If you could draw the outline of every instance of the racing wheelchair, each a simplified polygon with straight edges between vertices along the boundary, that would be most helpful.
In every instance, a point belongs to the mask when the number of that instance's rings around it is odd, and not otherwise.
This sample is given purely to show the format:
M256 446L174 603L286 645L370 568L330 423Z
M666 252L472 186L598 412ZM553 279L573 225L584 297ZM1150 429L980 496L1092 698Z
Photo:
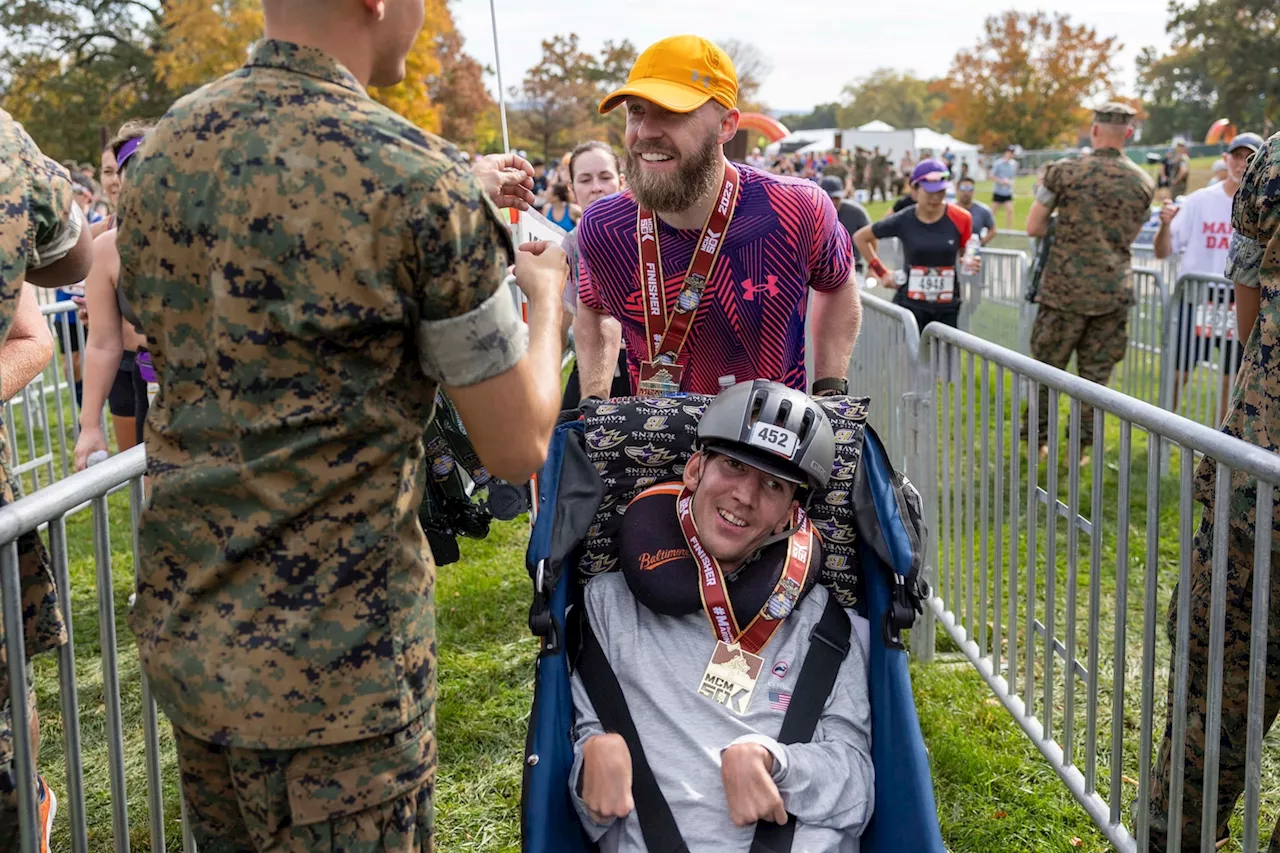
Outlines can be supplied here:
M547 459L536 480L536 519L525 561L534 586L528 624L541 641L525 753L521 812L523 853L594 853L596 848L583 831L570 795L574 716L570 676L582 661L582 589L592 576L619 568L612 538L630 501L646 486L676 478L695 449L696 426L711 397L686 395L672 398L621 398L588 405L582 413L567 414L555 431ZM862 853L944 853L927 755L913 701L903 631L911 627L929 592L919 576L924 558L924 529L919 498L913 486L893 470L882 442L867 423L868 399L832 396L820 400L836 432L837 454L830 488L815 494L808 511L825 544L822 584L854 618L855 633L867 652L875 790L875 811L861 838ZM678 853L687 850L670 818L645 790L645 761L633 755L636 814L651 853ZM825 697L811 693L792 702L778 737L783 743L807 740ZM790 833L761 821L750 853L788 853ZM819 658L814 648L840 645L815 636L803 666ZM845 645L831 666L837 667L849 648ZM583 668L584 681L595 676Z

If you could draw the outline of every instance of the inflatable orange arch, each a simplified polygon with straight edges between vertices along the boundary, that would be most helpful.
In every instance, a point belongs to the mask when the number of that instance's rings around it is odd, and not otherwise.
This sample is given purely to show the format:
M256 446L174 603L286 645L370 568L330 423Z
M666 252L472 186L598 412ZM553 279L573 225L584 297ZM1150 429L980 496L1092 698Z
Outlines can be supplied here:
M758 113L742 113L739 120L739 129L756 132L762 135L771 143L777 142L789 135L790 131L781 123L772 117Z

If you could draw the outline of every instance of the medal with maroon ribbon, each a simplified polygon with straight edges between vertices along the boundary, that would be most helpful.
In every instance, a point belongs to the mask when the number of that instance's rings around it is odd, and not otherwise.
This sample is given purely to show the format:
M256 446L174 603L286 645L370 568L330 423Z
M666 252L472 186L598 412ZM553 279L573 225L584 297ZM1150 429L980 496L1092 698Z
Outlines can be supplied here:
M733 217L739 192L740 177L733 165L726 162L722 190L702 230L673 311L669 315L662 269L657 220L653 212L640 207L638 211L637 230L640 258L640 284L644 310L648 356L640 365L638 395L647 397L670 396L680 391L684 368L676 363L685 342Z
M739 715L745 713L764 663L760 653L795 606L810 574L814 530L805 512L797 507L792 522L796 529L788 541L788 552L784 569L764 608L752 618L745 628L741 628L728 595L724 573L717 559L709 554L701 543L692 514L692 494L685 488L677 500L677 512L683 533L699 572L700 593L705 613L717 638L717 642L697 692L714 700Z

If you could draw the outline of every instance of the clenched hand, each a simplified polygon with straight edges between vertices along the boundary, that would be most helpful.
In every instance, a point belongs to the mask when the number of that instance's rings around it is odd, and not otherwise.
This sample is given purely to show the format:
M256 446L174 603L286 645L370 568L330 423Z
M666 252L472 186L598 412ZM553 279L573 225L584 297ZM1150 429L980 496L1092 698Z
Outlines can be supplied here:
M789 817L780 794L771 776L773 757L767 749L756 743L744 743L729 747L722 753L722 779L731 818L736 826L748 826L762 819L784 825Z

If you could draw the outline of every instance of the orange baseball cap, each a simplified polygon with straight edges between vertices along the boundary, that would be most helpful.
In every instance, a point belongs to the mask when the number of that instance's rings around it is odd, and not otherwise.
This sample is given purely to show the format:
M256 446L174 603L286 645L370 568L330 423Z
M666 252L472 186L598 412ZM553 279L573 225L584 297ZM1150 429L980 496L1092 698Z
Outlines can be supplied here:
M736 108L738 86L736 72L732 61L724 51L709 40L693 35L680 35L661 40L645 50L633 65L626 85L612 93L601 102L598 112L605 114L613 110L627 97L636 96L653 102L672 112L688 113L713 100L730 109Z

